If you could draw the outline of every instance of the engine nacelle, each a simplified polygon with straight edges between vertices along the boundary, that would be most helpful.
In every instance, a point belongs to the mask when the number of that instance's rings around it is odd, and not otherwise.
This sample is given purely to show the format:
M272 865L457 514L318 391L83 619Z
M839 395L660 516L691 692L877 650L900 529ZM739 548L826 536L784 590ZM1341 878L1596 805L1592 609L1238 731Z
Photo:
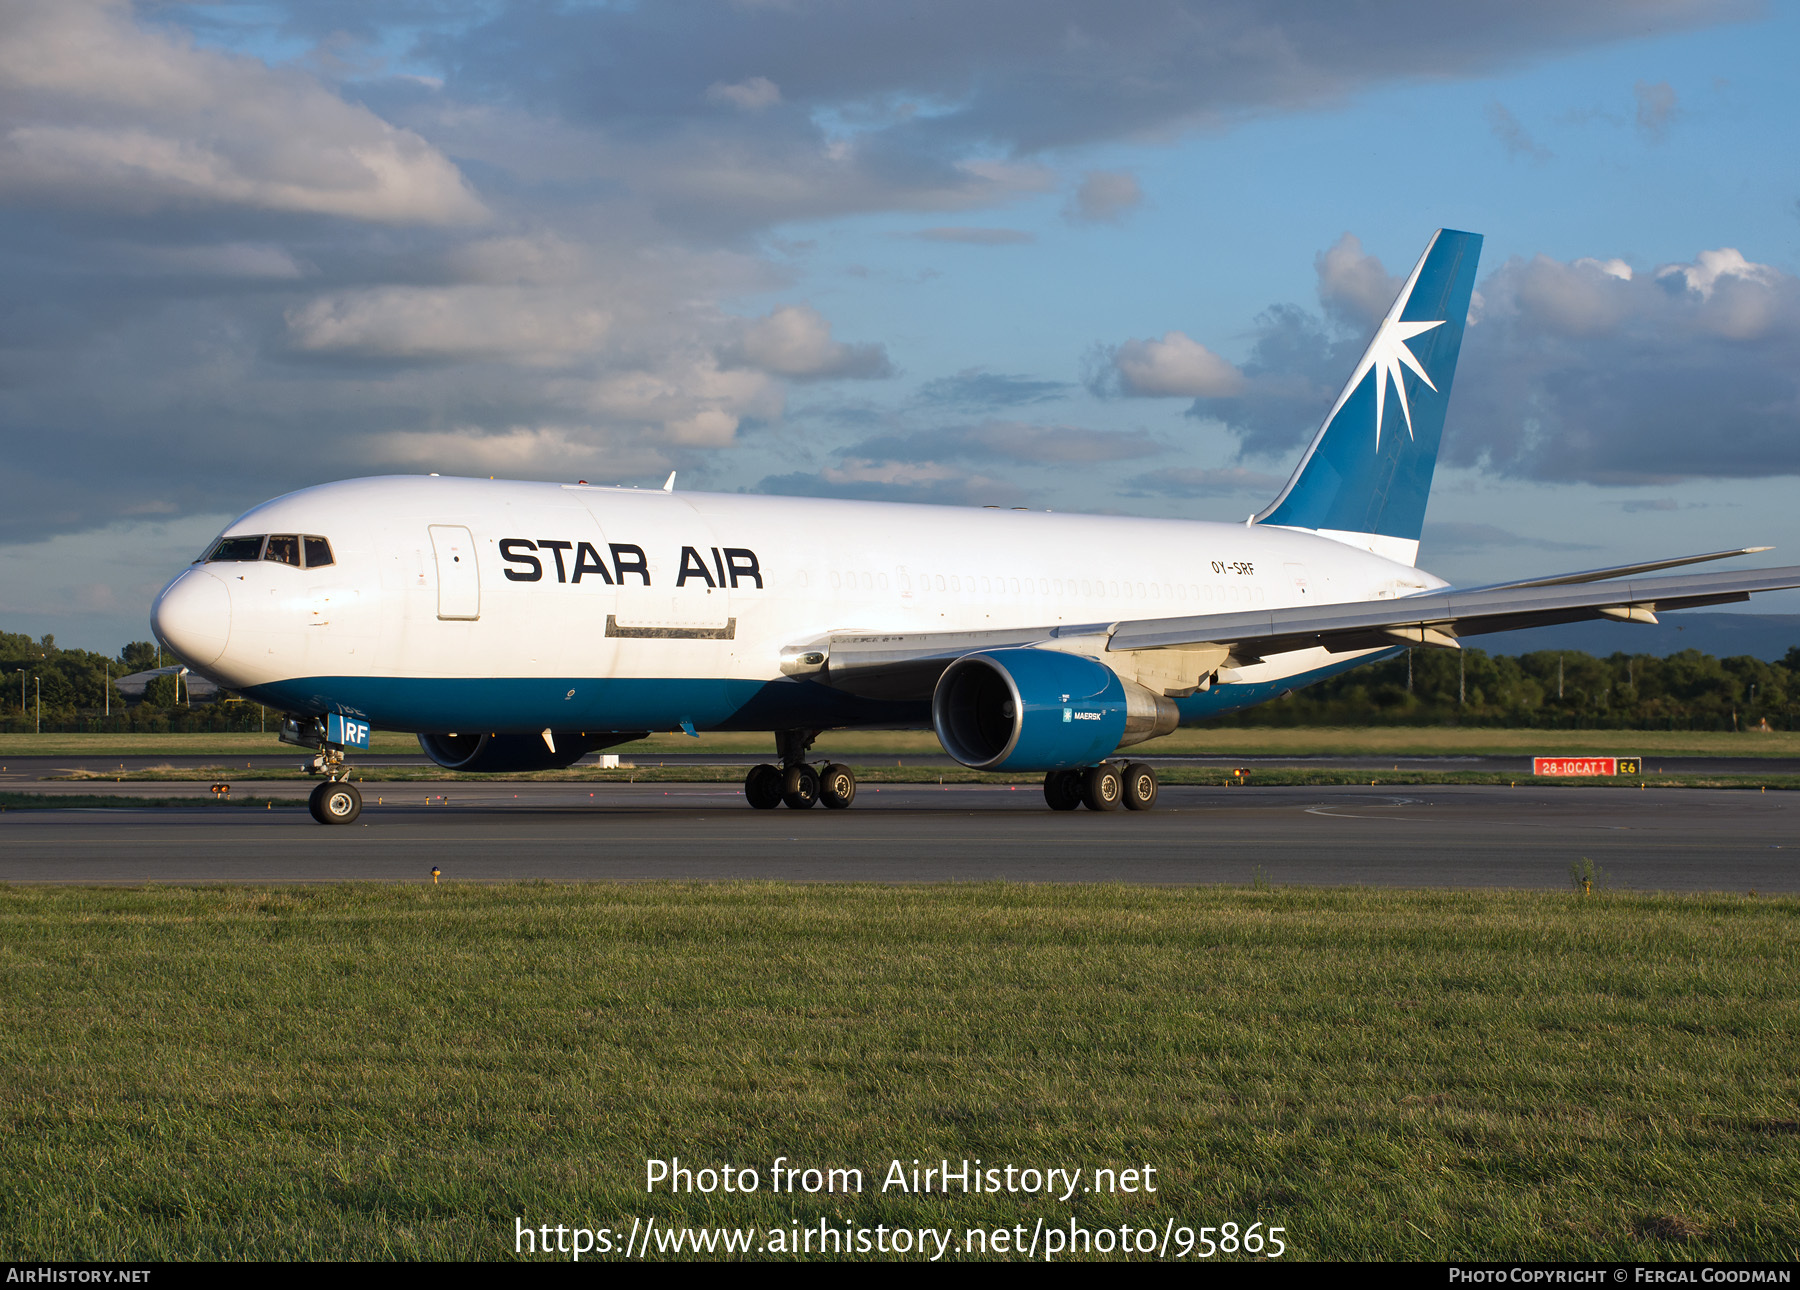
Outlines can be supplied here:
M946 751L961 764L980 770L1057 770L1097 764L1119 747L1174 730L1180 713L1171 700L1123 680L1108 667L1090 658L1052 650L1023 648L988 651L959 658L943 672L932 700L933 726Z
M613 733L554 731L556 752L552 753L540 734L493 733L419 734L418 739L423 752L440 767L460 772L491 773L563 769L574 764L589 753L644 737L643 733Z

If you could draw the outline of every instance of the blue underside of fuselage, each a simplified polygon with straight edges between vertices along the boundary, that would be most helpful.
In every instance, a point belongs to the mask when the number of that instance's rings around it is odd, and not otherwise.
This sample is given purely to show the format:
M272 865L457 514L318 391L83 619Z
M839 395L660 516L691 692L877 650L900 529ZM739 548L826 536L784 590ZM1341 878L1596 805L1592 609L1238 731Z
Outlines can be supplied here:
M859 698L812 681L663 678L420 678L304 677L243 688L240 692L251 700L298 715L321 716L333 712L364 719L377 729L408 732L534 732L546 729L594 732L671 731L690 725L694 730L763 731L803 728L878 727L929 728L930 701L899 702ZM1185 725L1247 708L1360 665L1398 654L1397 648L1273 681L1224 685L1177 700Z

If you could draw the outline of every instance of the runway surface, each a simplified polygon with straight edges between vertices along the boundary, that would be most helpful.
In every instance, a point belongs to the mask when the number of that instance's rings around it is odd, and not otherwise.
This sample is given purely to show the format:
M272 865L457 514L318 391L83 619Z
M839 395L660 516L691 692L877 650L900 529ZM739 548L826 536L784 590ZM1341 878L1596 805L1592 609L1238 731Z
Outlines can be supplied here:
M45 784L42 791L194 795L194 808L0 812L0 881L104 883L306 882L343 880L426 881L434 864L448 880L776 879L818 881L1079 881L1528 888L1567 887L1571 862L1586 856L1606 871L1614 888L1800 892L1800 796L1744 791L1449 786L1414 789L1354 787L1258 788L1166 787L1153 813L1051 813L1034 786L864 785L851 811L753 811L730 785L369 784L362 819L347 827L317 826L297 803L311 785L296 781L241 785L241 792L295 799L295 806L260 811L212 804L205 784Z
M1398 769L1412 771L1471 771L1531 775L1532 757L1524 755L1413 756L1379 755L1337 756L1222 756L1191 754L1159 755L1147 752L1137 755L1121 754L1121 759L1148 761L1158 766L1265 767L1345 769ZM294 772L308 759L300 749L290 753L227 756L151 755L116 757L68 756L12 756L0 761L0 783L23 790L26 783L84 770L94 773L169 768L194 770L218 768ZM1800 774L1800 758L1670 756L1646 756L1647 771L1675 774ZM624 763L639 766L730 766L738 775L755 763L773 761L773 753L621 753ZM959 764L944 754L841 755L853 765L890 765L897 761L919 769L957 768ZM421 754L357 754L352 763L366 767L427 767L433 764ZM580 765L597 766L598 757L588 757ZM1629 755L1629 741L1620 743L1620 752Z

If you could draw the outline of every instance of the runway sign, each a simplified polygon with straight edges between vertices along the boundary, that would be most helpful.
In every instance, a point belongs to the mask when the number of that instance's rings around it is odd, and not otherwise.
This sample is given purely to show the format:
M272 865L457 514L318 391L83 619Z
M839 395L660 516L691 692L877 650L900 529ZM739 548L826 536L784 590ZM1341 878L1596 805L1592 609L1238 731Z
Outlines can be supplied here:
M1534 757L1533 774L1539 776L1601 776L1636 775L1641 773L1641 757Z

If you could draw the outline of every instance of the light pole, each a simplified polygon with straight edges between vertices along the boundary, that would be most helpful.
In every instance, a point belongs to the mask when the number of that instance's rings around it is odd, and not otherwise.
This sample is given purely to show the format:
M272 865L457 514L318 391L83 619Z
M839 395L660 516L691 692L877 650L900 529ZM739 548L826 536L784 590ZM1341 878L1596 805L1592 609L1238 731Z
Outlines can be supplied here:
M34 733L41 734L41 678L33 676L35 696L36 727Z

